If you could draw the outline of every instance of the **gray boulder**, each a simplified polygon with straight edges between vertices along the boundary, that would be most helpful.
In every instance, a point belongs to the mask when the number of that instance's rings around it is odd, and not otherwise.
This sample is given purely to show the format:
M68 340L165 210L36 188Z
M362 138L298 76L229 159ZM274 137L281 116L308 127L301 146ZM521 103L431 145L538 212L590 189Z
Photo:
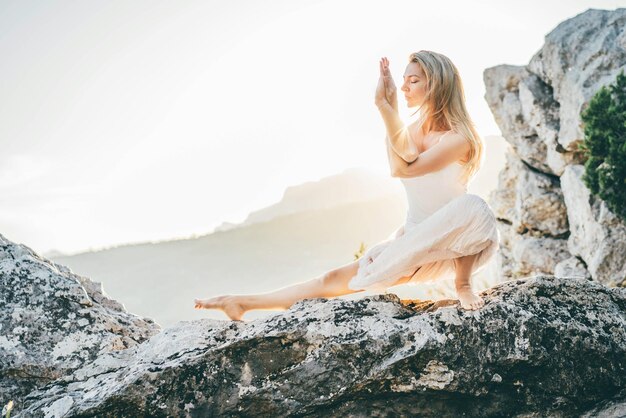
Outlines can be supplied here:
M126 311L123 305L107 296L101 284L75 274L68 268L41 257L26 245L13 243L0 234L0 402L4 405L11 399L19 406L25 395L94 361L103 354L128 348L143 342L160 331L160 326L150 319L141 318Z
M499 173L498 188L492 191L489 198L496 217L509 222L516 233L523 234L527 232L534 236L561 237L569 232L567 210L564 200L560 182L558 177L539 172L531 168L511 151L506 154L506 167Z
M29 394L27 408L15 417L99 416L103 417L228 416L446 416L486 417L571 416L581 414L618 395L626 383L626 289L611 288L587 279L538 276L502 283L481 293L487 304L478 311L461 310L457 301L422 302L402 301L394 294L371 296L359 300L311 299L300 301L283 313L246 323L211 320L183 321L142 343L120 351L109 352L58 381Z
M584 139L580 114L600 87L613 83L618 73L626 68L626 7L614 10L590 9L561 23L546 36L544 44L525 66L500 65L485 69L483 76L486 88L485 98L505 139L513 146L505 167L500 174L498 187L490 195L488 200L500 222L498 228L503 239L497 261L502 280L511 279L537 271L566 277L570 269L577 277L589 277L609 285L626 286L626 224L607 209L605 203L592 196L581 181L583 156L576 146Z
M626 286L626 226L622 220L609 210L605 202L593 196L584 184L581 178L585 168L580 165L570 165L561 177L561 184L566 204L571 233L568 240L569 253L581 258L585 263L587 269L594 278L610 286Z
M530 59L527 69L552 88L554 101L558 102L558 115L559 125L558 142L565 150L574 151L576 143L581 141L583 137L582 125L579 115L600 87L613 82L620 70L626 70L626 7L613 10L590 9L562 22L546 36L544 46Z

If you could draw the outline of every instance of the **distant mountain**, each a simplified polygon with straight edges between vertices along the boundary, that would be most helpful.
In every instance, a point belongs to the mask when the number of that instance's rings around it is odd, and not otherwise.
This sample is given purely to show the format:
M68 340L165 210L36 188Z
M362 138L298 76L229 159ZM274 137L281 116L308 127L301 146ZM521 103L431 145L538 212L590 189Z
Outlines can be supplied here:
M365 168L357 167L347 169L339 174L323 178L317 181L311 181L287 188L280 201L275 204L250 213L242 223L237 224L226 222L214 229L215 233L270 220L278 217L310 210L325 209L356 202L364 202L386 196L403 194L402 187L399 181L390 177L383 177Z
M55 249L53 249L41 255L49 259L53 259L52 258L65 256L68 255L64 253Z

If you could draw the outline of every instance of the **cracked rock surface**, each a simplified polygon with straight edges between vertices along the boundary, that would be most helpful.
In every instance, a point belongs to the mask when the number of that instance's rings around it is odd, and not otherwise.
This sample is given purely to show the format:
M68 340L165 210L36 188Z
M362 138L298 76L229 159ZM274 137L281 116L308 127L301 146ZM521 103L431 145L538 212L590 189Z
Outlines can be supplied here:
M75 274L68 268L41 257L26 245L13 243L0 234L0 366L0 400L4 406L11 398L17 404L31 391L57 379L97 359L100 355L137 345L160 331L160 326L150 319L139 317L126 311L122 304L109 298L103 290L101 284Z
M377 295L353 301L321 298L300 301L283 313L250 322L208 320L182 321L138 345L104 354L62 379L30 394L27 409L17 416L97 416L101 417L160 416L337 416L407 415L434 416L570 416L598 407L598 403L617 396L626 383L626 289L608 287L587 279L538 276L505 282L481 293L487 304L478 311L463 310L456 301L423 302L401 301L395 294Z

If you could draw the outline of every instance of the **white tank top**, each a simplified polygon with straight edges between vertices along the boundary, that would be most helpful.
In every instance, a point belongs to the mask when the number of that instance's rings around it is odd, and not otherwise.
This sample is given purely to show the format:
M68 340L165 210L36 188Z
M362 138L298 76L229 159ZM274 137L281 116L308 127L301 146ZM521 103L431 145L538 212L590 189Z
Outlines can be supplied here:
M461 162L456 161L438 171L429 173L424 175L410 178L400 178L406 190L408 207L407 216L407 220L414 223L417 223L429 216L451 200L458 196L467 192L467 185L464 184L461 175L464 167ZM448 131L440 137L439 141L448 133L452 131Z

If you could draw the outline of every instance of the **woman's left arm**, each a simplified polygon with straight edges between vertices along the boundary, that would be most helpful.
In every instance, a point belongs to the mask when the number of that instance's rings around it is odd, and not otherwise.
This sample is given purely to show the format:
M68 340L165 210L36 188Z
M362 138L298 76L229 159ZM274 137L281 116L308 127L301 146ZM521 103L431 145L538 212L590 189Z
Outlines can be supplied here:
M392 174L393 177L410 178L424 175L444 168L462 158L470 152L470 144L462 135L454 133L438 140L436 144L432 146L427 150L419 154L419 158L412 163L403 165L403 168L396 170L395 174Z
M385 138L385 142L390 170L391 177L395 177L399 173L403 172L408 168L410 164L398 155L392 147L388 136L387 134Z

